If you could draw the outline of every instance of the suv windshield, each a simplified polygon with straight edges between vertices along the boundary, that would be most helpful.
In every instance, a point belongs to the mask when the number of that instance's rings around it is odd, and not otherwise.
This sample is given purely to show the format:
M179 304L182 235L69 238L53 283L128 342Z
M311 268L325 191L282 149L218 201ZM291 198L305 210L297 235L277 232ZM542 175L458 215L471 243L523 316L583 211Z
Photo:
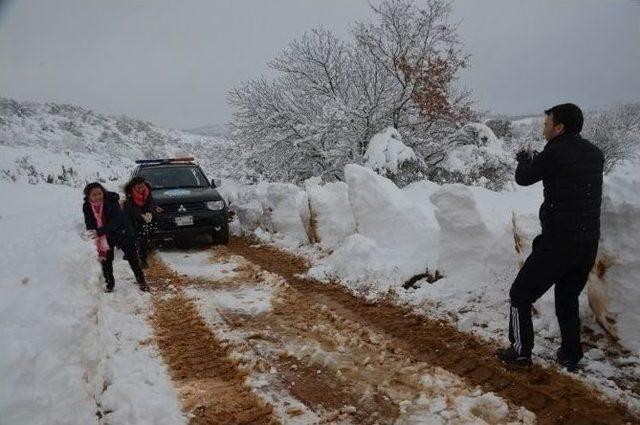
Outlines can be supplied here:
M169 167L151 167L140 170L140 175L146 179L154 189L179 188L208 187L209 183L201 170L197 167L178 167L173 166Z

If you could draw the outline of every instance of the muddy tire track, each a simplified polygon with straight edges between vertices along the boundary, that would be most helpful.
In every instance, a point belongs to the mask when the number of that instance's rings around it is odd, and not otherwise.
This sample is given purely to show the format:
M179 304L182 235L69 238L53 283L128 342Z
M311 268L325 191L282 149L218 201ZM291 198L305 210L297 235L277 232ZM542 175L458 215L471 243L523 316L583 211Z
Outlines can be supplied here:
M221 344L202 319L192 301L181 294L163 290L169 281L178 284L186 284L185 280L169 270L153 257L148 275L148 282L155 292L153 298L154 312L150 320L153 326L160 353L167 365L174 385L182 401L184 411L190 418L190 424L250 424L267 425L279 423L274 417L272 407L259 398L245 383L247 373L238 368L238 363L230 358L229 348Z
M389 302L369 303L356 297L337 284L326 285L299 276L308 271L308 265L303 259L270 246L258 245L244 238L231 238L228 248L231 253L242 256L266 270L283 277L291 285L311 301L324 305L349 319L379 331L393 340L395 345L411 354L415 360L441 367L463 378L471 385L479 385L486 391L492 391L517 405L521 405L536 414L539 424L563 424L572 423L587 424L640 423L640 418L632 414L622 405L605 400L596 390L577 380L554 369L549 369L538 366L522 370L507 370L494 356L495 346L471 335L462 333L448 323L416 315Z
M279 419L286 421L299 415L305 415L304 423L345 423L381 425L445 422L458 423L478 423L480 418L490 423L533 423L532 414L517 406L485 394L443 369L412 359L411 355L369 327L350 320L312 299L290 285L280 276L265 270L241 256L232 256L225 247L193 253L217 264L224 263L232 264L233 273L209 279L194 278L172 271L163 263L152 265L151 275L167 291L162 301L179 300L181 306L188 305L187 311L170 304L167 308L171 313L178 312L171 323L178 323L182 333L191 334L194 324L201 328L203 320L217 340L226 344L224 352L212 356L238 359L231 366L232 377L239 367L260 398L272 401ZM219 399L216 389L203 385L194 403ZM184 353L187 370L193 368L193 357L203 353ZM180 258L173 256L171 262L182 271ZM191 404L188 393L181 391L185 405ZM173 365L180 373L185 368ZM170 296L173 290L179 294Z

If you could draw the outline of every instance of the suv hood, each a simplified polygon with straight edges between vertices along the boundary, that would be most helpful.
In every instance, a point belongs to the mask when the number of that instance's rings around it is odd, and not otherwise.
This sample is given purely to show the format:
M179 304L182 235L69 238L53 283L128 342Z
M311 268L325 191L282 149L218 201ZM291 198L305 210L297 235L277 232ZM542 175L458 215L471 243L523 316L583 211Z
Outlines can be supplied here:
M152 189L153 200L159 205L193 202L204 202L209 201L222 200L222 198L216 189L211 187L206 187L202 188L185 188L163 189Z

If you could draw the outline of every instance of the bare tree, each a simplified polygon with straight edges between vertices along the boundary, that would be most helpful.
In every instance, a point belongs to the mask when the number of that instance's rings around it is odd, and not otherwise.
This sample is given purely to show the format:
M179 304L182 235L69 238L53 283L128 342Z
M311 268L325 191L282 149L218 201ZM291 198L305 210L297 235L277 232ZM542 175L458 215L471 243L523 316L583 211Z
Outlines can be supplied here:
M322 28L311 30L290 44L269 66L280 74L273 82L260 79L245 82L230 92L229 99L235 110L231 126L232 136L247 148L246 157L265 177L278 180L300 180L312 175L319 175L332 179L341 177L343 166L350 162L361 162L370 138L384 128L392 126L402 131L407 142L425 159L442 156L443 146L438 143L472 116L469 91L455 88L456 72L467 64L468 57L461 52L456 26L448 23L449 4L442 0L428 0L423 7L418 7L410 0L384 0L377 6L372 6L376 19L369 23L355 23L352 32L354 38L351 43L340 40L331 32Z
M591 117L586 120L584 132L585 137L595 144L603 151L605 158L605 172L609 172L621 161L629 159L640 151L640 103L618 105L610 110Z

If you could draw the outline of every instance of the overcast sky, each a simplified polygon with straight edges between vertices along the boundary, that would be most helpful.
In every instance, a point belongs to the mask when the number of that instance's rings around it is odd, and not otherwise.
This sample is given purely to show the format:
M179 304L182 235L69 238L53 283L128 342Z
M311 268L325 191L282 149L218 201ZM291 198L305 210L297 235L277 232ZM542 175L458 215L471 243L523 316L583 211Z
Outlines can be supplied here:
M291 40L313 26L322 25L347 39L349 23L373 17L366 0L230 0L226 1L156 0L0 0L0 95L20 100L49 101L78 104L98 111L146 119L168 127L187 128L227 122L231 112L226 101L226 92L241 80L263 75L272 75L266 65ZM460 0L454 2L453 20L460 21L460 35L466 51L472 55L471 67L461 75L461 82L473 90L480 109L512 115L538 112L555 103L573 101L587 109L599 109L620 102L640 101L640 1L573 0L567 1Z

